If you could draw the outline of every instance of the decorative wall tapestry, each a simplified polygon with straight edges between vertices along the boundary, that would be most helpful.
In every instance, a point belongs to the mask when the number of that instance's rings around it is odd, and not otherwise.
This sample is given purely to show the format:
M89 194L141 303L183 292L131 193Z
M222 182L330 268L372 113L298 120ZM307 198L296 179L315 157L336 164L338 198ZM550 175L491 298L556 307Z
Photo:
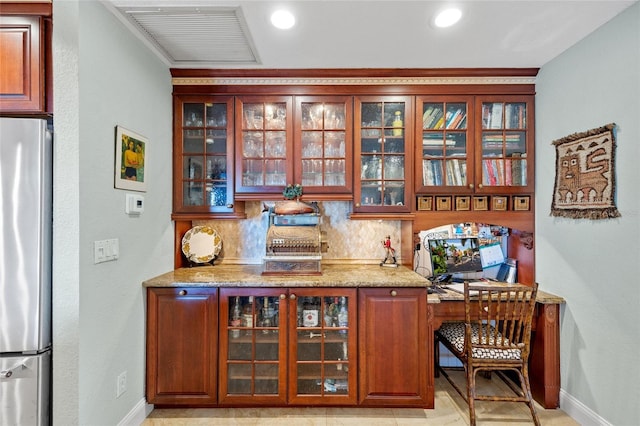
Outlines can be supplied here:
M551 212L552 216L575 218L584 218L593 220L613 218L621 216L615 204L616 189L615 184L615 122L601 127L580 133L576 133L552 142L556 149L556 175Z

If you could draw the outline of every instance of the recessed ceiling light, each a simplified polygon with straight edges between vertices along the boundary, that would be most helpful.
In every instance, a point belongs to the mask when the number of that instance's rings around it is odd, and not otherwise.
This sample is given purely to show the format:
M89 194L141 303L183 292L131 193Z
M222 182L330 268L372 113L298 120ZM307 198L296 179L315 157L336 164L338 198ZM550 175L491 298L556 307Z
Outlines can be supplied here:
M438 14L435 18L434 23L437 27L443 28L448 27L453 25L459 21L462 15L461 9L453 8L448 9L444 10Z
M278 10L271 15L271 21L273 25L277 28L282 29L289 29L295 25L295 18L291 12L284 10Z

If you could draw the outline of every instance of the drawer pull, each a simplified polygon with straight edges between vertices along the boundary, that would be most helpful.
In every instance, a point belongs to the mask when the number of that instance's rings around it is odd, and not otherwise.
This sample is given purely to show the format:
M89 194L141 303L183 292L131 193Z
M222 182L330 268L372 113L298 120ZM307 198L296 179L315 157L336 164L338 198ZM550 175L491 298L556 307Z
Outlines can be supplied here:
M185 290L181 290L179 293L179 295L183 296L187 294L187 291Z
M392 297L396 297L397 296L397 292L396 290L392 290L390 293Z

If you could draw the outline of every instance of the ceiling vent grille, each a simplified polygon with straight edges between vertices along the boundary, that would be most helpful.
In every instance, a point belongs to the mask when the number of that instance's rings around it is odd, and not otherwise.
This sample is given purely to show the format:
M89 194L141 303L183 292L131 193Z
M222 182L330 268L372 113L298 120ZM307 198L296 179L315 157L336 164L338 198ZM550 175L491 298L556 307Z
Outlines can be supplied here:
M240 8L200 8L119 8L120 12L140 31L142 35L158 49L172 65L178 65L191 63L226 64L255 64L259 63L248 29Z

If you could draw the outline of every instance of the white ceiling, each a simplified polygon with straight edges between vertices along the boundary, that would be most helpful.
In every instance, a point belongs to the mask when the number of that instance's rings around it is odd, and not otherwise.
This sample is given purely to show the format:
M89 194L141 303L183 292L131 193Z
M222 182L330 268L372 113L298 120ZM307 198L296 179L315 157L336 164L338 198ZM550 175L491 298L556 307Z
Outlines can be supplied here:
M539 68L639 0L558 0L550 1L528 0L493 1L477 0L459 1L341 0L249 1L106 0L107 7L117 16L172 68L253 68L258 69L301 68ZM436 29L429 22L438 10L452 2L463 10L463 17L456 26L446 29ZM283 6L296 15L296 25L288 31L275 29L270 23L270 13Z

